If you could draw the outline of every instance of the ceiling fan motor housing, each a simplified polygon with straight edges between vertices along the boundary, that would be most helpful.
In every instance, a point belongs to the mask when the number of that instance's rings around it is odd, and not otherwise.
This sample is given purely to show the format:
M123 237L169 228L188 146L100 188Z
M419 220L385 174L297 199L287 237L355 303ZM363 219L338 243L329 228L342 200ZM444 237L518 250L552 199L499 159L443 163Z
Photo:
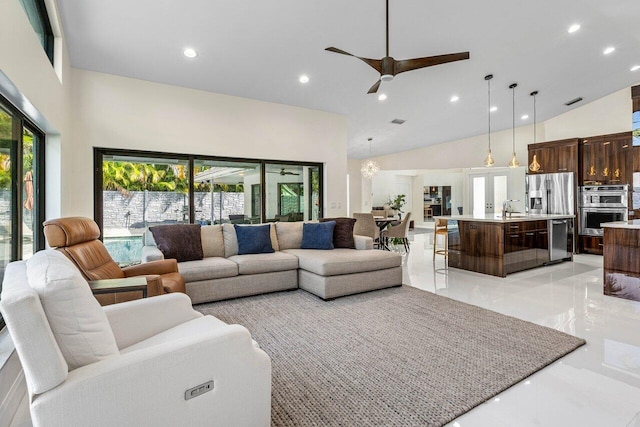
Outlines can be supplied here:
M381 61L381 81L390 81L394 78L395 72L395 60L391 57L384 57Z

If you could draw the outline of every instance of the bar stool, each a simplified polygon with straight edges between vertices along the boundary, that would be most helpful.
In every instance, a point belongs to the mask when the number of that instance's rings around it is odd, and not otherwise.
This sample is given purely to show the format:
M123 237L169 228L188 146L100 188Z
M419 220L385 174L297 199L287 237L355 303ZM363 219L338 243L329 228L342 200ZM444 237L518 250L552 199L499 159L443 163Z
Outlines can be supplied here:
M435 223L434 233L433 250L433 258L434 262L436 254L444 255L446 261L448 254L448 236L447 221L446 219L436 218ZM444 236L444 246L437 248L438 236Z

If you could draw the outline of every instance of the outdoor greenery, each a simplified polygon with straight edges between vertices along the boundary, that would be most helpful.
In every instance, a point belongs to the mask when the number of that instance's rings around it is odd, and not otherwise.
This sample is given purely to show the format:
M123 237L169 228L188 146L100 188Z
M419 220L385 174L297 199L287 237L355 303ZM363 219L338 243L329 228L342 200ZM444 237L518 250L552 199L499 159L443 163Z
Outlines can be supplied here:
M0 189L6 190L11 188L11 165L10 152L12 141L12 131L13 121L11 116L0 109ZM23 172L32 171L33 165L33 135L25 129L23 131Z
M186 165L178 165L122 162L116 161L103 161L103 190L115 190L126 194L132 191L160 191L188 193L188 177ZM214 184L213 192L243 192L245 187L241 184ZM211 192L211 185L207 183L194 183L195 192ZM208 168L198 168L196 172L200 172Z

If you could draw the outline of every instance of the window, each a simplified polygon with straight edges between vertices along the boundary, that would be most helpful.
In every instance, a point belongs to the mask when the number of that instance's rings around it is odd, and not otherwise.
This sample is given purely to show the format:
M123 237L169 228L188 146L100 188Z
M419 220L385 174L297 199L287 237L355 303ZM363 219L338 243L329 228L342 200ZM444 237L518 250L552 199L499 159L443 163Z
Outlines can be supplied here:
M44 248L44 238L41 225L44 220L44 134L25 119L23 115L6 101L0 98L0 266L0 292L6 266L9 262L28 258L36 251ZM0 316L0 328L5 325Z
M122 265L139 262L141 258L144 231L149 225L175 223L199 223L203 225L227 223L244 224L274 221L299 221L320 218L322 194L322 165L315 163L276 163L252 159L234 159L192 155L96 148L93 153L96 173L94 187L94 217L101 229L105 245L114 260Z
M19 1L27 16L41 44L51 63L53 65L54 57L54 37L44 0L19 0Z

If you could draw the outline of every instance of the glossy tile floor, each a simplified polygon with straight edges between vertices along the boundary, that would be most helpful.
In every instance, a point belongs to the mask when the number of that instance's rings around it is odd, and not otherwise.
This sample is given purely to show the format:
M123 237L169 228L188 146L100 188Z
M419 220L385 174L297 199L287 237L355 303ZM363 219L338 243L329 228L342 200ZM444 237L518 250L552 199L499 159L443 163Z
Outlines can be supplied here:
M604 296L602 289L602 257L590 255L575 255L574 261L513 274L504 279L456 269L445 269L444 256L437 256L434 264L432 252L433 233L414 235L411 252L406 260L404 283L448 297L559 330L585 339L587 344L447 425L457 427L552 426L640 427L640 315L640 303Z
M437 256L434 264L432 258L433 233L415 234L404 270L404 283L435 293L563 331L587 339L587 344L471 411L448 425L454 427L559 427L640 427L640 303L604 296L602 290L602 257L587 255L576 255L574 261L514 274L504 279L455 269L446 269L443 256ZM26 400L15 418L12 426L26 427L30 425Z

